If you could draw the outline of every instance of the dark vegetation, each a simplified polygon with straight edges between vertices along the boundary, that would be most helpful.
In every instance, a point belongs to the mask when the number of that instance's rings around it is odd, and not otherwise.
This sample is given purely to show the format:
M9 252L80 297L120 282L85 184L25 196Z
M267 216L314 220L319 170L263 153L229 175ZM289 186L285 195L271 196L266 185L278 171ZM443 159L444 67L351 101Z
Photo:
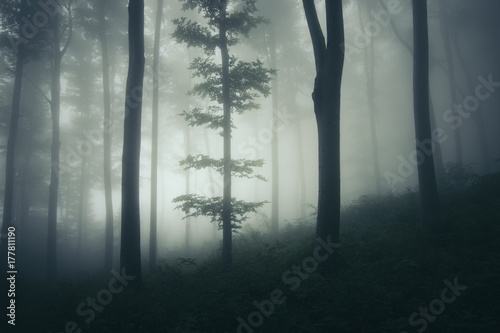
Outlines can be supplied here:
M342 210L342 246L338 251L339 259L332 270L325 271L321 267L302 281L297 289L292 291L292 284L281 281L283 274L310 256L314 237L314 216L293 222L283 230L278 240L273 241L270 235L254 232L237 235L234 241L234 260L231 272L221 272L218 252L204 258L173 258L160 262L157 271L145 273L143 289L126 289L99 313L87 328L82 317L75 313L76 306L107 286L109 279L88 277L60 283L57 292L47 292L35 285L21 287L29 296L34 287L37 297L20 298L22 305L19 323L29 326L22 331L61 332L67 321L76 321L83 332L190 332L237 332L238 316L248 320L248 315L257 310L252 301L262 302L269 299L273 289L281 289L286 299L283 304L275 306L274 313L264 319L263 323L255 332L406 332L417 332L423 325L409 326L408 318L421 307L429 307L430 302L441 297L445 279L468 287L431 322L427 322L426 332L498 332L500 308L500 286L498 281L500 263L500 173L478 177L466 169L453 165L447 168L447 190L441 193L442 216L435 222L441 226L436 230L427 229L420 223L418 193L410 189L401 195L365 196Z

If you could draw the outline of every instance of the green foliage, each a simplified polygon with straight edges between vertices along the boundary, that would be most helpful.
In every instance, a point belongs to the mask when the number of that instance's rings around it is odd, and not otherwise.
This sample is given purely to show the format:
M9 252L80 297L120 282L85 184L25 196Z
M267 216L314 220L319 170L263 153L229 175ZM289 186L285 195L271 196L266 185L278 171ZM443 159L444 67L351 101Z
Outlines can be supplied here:
M196 155L189 155L186 159L181 161L180 164L185 169L193 168L198 170L206 168L211 168L217 172L221 175L223 175L224 169L224 159L214 159L202 154ZM234 158L231 162L231 175L241 178L256 178L265 181L267 180L263 176L255 174L253 168L258 167L262 167L264 163L264 159L254 160L242 159L234 160Z
M222 135L230 136L230 131L224 128L225 121L231 121L223 116L223 105L232 112L241 113L259 108L255 100L261 95L267 97L270 93L269 81L276 71L267 69L260 60L250 62L240 61L235 57L229 55L229 68L225 72L222 63L214 60L216 48L227 50L227 47L237 44L240 36L248 37L250 31L265 20L261 17L255 15L256 10L255 0L230 1L198 0L182 0L184 10L197 10L206 19L204 23L195 22L184 17L173 21L176 26L173 36L178 42L187 44L188 47L200 47L205 51L206 57L198 57L193 60L190 67L193 77L201 79L188 94L205 98L219 105L212 105L205 110L198 108L188 111L183 111L182 115L190 126L204 126L216 130L223 129ZM266 181L263 176L255 174L253 168L263 166L263 160L250 160L242 159L229 161L225 155L223 159L215 159L205 155L190 155L180 163L183 167L196 169L211 168L223 176L228 165L231 176L243 178L255 178ZM189 217L207 216L221 228L222 218L223 198L219 197L206 198L202 196L192 194L175 197L176 208L181 210ZM249 203L227 197L226 200L230 202L232 229L239 228L241 223L247 219L247 213L254 212L266 202ZM229 85L229 99L223 95L223 84ZM230 126L234 128L232 120Z
M229 3L236 7L240 7L236 10L228 12L224 22L228 35L228 45L231 46L237 44L239 35L247 37L252 29L256 28L259 24L268 22L260 16L255 16L256 8L256 0L232 1L206 0L182 0L184 10L198 10L206 20L207 25L203 27L200 23L189 20L185 18L177 19L173 21L177 28L172 36L179 42L188 44L188 46L203 47L206 52L213 53L218 44L220 37L218 34L221 14L221 10Z
M262 94L266 98L270 93L269 83L272 76L276 74L276 70L272 70L265 68L263 63L259 60L251 62L238 61L238 58L231 56L229 63L229 71L230 95L232 112L241 113L259 108L258 104L253 101ZM194 70L193 77L201 78L205 81L195 85L190 93L192 95L197 95L203 98L209 97L211 100L221 104L223 103L222 88L222 66L215 63L212 57L203 58L198 57L193 60L190 68Z
M173 203L179 203L174 209L179 209L187 215L183 218L205 216L211 218L211 222L217 222L219 229L222 229L222 212L223 202L222 197L206 197L194 194L187 195L182 195L173 199ZM241 228L240 224L248 219L247 214L251 212L255 213L257 209L262 207L267 202L248 202L237 200L233 197L231 201L232 205L231 218L233 230Z

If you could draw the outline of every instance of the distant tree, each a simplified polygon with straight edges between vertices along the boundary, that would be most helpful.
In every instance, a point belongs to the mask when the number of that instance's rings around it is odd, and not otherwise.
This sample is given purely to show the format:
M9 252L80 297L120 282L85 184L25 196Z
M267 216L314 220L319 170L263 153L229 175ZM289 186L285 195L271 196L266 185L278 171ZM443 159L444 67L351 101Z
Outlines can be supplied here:
M54 15L51 20L52 36L51 82L51 97L50 101L52 121L51 171L51 177L49 191L48 224L47 247L48 279L53 280L57 275L57 219L58 199L60 168L60 111L61 79L61 66L62 60L71 42L73 29L72 1L68 0L60 3L60 7L64 9L67 13L66 19L61 15L62 11L58 6L57 10L59 13Z
M420 151L420 145L428 142L432 142L429 106L429 50L428 31L427 2L423 1L413 0L413 7L414 61L413 73L414 92L414 113L416 144L417 151ZM418 174L422 217L424 224L429 224L432 218L437 216L439 208L437 187L432 150L423 157L423 161L417 166Z
M264 202L248 203L231 198L231 177L234 175L242 177L260 177L253 174L252 168L261 166L264 161L236 160L231 159L231 112L241 113L259 107L253 100L260 94L266 96L270 93L268 84L271 78L272 70L265 69L261 61L249 62L240 61L235 57L230 55L228 48L238 42L238 35L248 36L249 32L264 20L255 16L255 0L229 1L184 0L183 10L199 9L206 21L206 26L183 18L174 20L177 27L173 35L178 42L184 42L189 46L202 47L207 55L206 59L199 57L193 60L191 67L194 71L194 77L202 77L205 81L195 85L191 93L205 97L222 106L213 105L205 112L197 108L184 113L186 120L192 125L202 125L215 129L222 128L223 144L223 159L213 159L206 155L189 156L181 163L187 167L199 169L204 168L211 168L223 175L223 197L208 198L193 194L177 197L174 202L183 203L176 206L188 216L210 216L213 222L218 222L223 231L222 265L225 270L232 264L232 229L246 219L246 214L262 206ZM213 56L217 47L220 51L221 64L214 61ZM233 4L234 10L228 12L229 3Z
M318 131L319 147L319 190L316 232L316 236L324 240L330 239L334 243L339 243L340 229L340 115L341 85L344 61L344 30L342 0L326 0L327 37L326 41L319 21L314 0L302 0L313 46L316 68L316 77L312 96L314 103L314 110L316 117Z
M157 183L158 161L158 115L159 93L159 57L161 24L163 8L163 0L158 0L156 14L155 31L153 69L153 95L152 118L152 144L151 167L151 200L150 207L151 211L150 216L150 235L149 262L150 268L154 269L156 267L157 255Z
M375 55L375 43L376 39L374 38L364 52L365 60L365 69L367 85L368 108L370 124L370 132L372 156L372 160L375 179L375 190L377 194L382 194L381 179L378 145L377 130L375 119L376 106L375 101ZM360 22L363 29L365 25L365 20L364 15L369 14L373 8L374 2L370 2L358 1Z
M109 63L108 47L106 21L106 0L99 0L98 9L99 33L99 38L101 46L103 77L104 122L103 130L104 160L103 170L104 174L104 187L106 215L105 230L105 262L104 267L105 271L111 271L113 264L114 237L113 230L113 211L112 192L111 169L111 148L112 144L111 127L111 103L110 86Z
M142 99L145 62L144 51L144 0L130 0L128 9L129 15L129 65L126 90L123 149L122 168L121 246L120 257L120 267L128 275L134 276L131 284L137 286L142 284L140 234L139 176L140 162Z
M16 145L19 120L21 94L25 57L25 47L24 43L20 43L19 47L15 50L16 58L14 88L12 97L11 114L9 126L9 133L7 141L6 164L6 172L4 198L3 215L0 243L1 241L1 247L2 263L6 263L7 257L7 234L10 228L13 224L14 192L15 164ZM15 25L14 31L9 32L15 36L9 35L8 37L12 40L14 37L21 38L22 34L21 25L22 27L21 17L26 14L26 10L27 0L22 0L19 6L19 11L21 15L13 18Z
M439 183L439 185L443 185L445 177L444 163L443 160L441 144L437 141L436 146L434 153L434 165L436 173L437 180ZM394 20L390 19L389 23L393 32L398 40L413 57L414 55L413 46L408 43L403 37L399 31L394 23ZM437 129L436 120L437 114L436 114L433 102L431 95L429 95L429 104L430 118L432 129ZM444 70L446 70L445 66L441 66L443 65L435 59L432 59L432 63L437 66ZM457 151L461 150L461 143L455 139L455 150ZM378 0L383 9L387 12L389 11L383 0Z

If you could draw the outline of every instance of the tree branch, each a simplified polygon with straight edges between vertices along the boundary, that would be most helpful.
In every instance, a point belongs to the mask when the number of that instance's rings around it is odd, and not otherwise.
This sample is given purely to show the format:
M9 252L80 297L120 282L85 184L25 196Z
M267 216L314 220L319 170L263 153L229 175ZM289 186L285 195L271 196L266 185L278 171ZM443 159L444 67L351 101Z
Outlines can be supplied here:
M314 51L316 68L316 72L319 73L321 67L326 57L326 51L327 49L324 35L322 31L321 26L319 22L315 5L314 0L303 0L303 4L304 10L310 33Z

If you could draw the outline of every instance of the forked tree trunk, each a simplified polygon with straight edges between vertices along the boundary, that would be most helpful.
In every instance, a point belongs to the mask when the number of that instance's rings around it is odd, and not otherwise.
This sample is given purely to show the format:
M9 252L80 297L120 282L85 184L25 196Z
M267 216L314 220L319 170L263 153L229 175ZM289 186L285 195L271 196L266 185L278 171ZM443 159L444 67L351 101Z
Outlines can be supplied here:
M319 154L319 189L316 233L317 237L331 243L339 244L340 235L340 115L341 85L344 61L344 32L342 0L325 0L327 20L327 39L326 43L317 15L314 0L303 0L303 4L315 54L316 76L313 93L314 109L317 121Z

